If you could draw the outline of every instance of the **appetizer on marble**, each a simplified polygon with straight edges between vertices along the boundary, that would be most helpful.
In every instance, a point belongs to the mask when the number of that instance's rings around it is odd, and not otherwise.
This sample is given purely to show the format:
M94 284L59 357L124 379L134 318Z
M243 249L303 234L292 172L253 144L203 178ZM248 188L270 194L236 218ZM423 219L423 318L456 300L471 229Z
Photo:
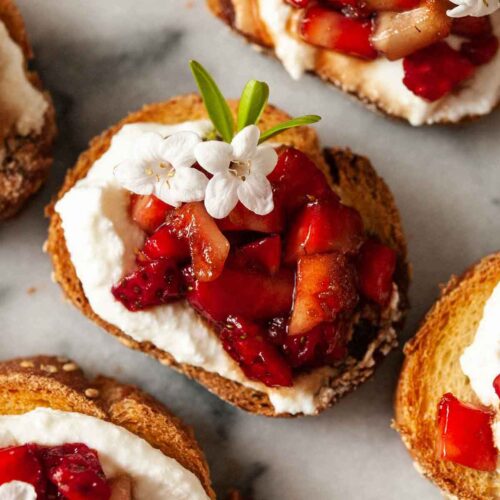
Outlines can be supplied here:
M82 312L131 347L144 351L196 380L227 401L249 411L270 416L316 414L370 377L378 361L394 347L407 302L408 272L405 243L399 215L389 189L365 159L344 149L320 149L315 131L302 125L316 121L320 117L308 116L295 119L267 104L269 89L264 82L251 81L246 85L240 101L226 102L212 78L198 63L191 64L202 95L187 95L143 108L92 141L90 149L82 154L48 212L51 218L47 248L52 257L56 278L67 296Z
M191 430L186 427L161 404L135 387L124 385L105 377L89 380L75 363L67 359L43 356L0 362L0 499L40 500L62 498L76 500L160 500L170 499L185 500L215 498L211 487L208 466Z
M20 12L11 0L0 0L0 135L1 148L0 157L0 221L17 213L28 198L39 189L47 177L49 168L52 162L52 146L56 133L55 114L49 94L43 88L37 73L28 69L28 65L33 56Z
M212 12L251 42L267 49L279 59L294 78L299 78L303 72L310 71L359 99L369 106L394 117L406 119L413 125L458 122L490 113L498 104L500 97L500 55L498 51L498 38L500 34L499 0L454 0L455 6L446 0L206 0Z
M437 484L447 496L462 499L498 499L500 495L500 471L498 451L500 442L500 252L485 258L460 277L453 277L443 289L441 297L427 315L417 335L405 347L406 358L400 379L396 399L396 426L416 463L417 469Z

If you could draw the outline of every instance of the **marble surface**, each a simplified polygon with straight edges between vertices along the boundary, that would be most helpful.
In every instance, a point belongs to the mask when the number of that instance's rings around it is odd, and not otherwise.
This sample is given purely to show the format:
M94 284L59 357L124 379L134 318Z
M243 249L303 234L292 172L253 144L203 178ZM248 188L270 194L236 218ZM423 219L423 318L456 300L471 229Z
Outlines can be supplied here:
M37 65L58 106L60 132L55 164L48 184L19 217L0 226L0 358L50 352L76 357L89 372L102 372L139 385L161 399L192 426L208 456L217 493L222 496L229 487L237 487L259 499L361 499L366 500L439 499L437 490L417 474L397 434L390 427L393 393L402 358L401 350L392 354L370 382L319 417L281 421L252 416L228 406L202 388L143 355L124 348L63 301L59 288L50 282L51 265L41 249L46 236L47 223L42 209L59 187L65 172L94 135L143 104L195 89L186 62L193 57L204 63L214 74L228 96L237 96L245 80L258 77L271 83L271 101L295 114L318 113L324 117L318 128L324 144L349 145L353 150L369 156L393 189L402 212L414 268L414 282L411 295L413 306L404 336L409 338L438 293L438 284L482 256L500 247L500 148L499 144L500 112L467 126L416 129L374 114L311 77L293 83L278 63L253 51L208 14L201 0L106 0L19 0L37 56Z

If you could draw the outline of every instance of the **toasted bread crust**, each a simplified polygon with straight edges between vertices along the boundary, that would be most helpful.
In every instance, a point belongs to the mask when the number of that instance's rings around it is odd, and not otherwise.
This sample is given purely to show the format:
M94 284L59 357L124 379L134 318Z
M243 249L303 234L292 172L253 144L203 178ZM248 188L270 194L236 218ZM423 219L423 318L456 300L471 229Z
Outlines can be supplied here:
M369 97L369 87L366 83L365 68L371 63L361 59L344 55L330 50L317 48L316 53L314 68L311 72L326 82L341 90L362 103L371 110L393 118L407 121L407 117L403 116L404 110L398 110L390 100L380 95L376 95L372 98ZM257 0L206 0L206 4L212 13L219 18L235 32L244 37L247 41L260 47L275 57L273 41L257 12ZM471 114L463 117L459 122L444 119L439 121L440 124L457 124L476 120L484 116ZM500 105L500 97L493 108L497 109ZM243 24L238 27L237 20ZM237 10L241 15L236 15Z
M202 101L197 95L187 95L174 98L167 102L148 106L133 114L92 141L89 149L81 155L75 167L69 171L61 190L47 210L50 221L47 249L52 258L55 278L71 302L93 321L118 338L127 346L145 352L197 381L226 401L248 411L268 416L290 416L276 413L267 395L197 367L186 364L177 363L169 353L162 351L149 342L138 343L120 330L104 321L93 312L84 294L67 250L60 218L54 209L55 204L79 179L83 178L96 160L108 149L112 136L126 123L141 121L154 121L166 124L205 118L206 114ZM400 265L399 286L404 310L406 306L406 295L408 280L408 267L406 261L406 245L398 213L388 188L376 174L367 160L345 151L332 150L328 156L328 165L319 147L317 136L311 128L303 127L282 134L276 139L282 143L291 145L307 153L323 171L334 187L350 198L353 205L360 208L377 203L376 218L365 212L364 218L369 228L383 227L387 224L395 228L386 234L378 234L381 239L398 249ZM366 367L362 360L358 365L350 367L353 377L340 377L331 383L336 389L330 399L324 403L324 409L332 404L339 396L353 389L374 372L373 363ZM266 128L290 117L274 107L270 106L265 110L260 124ZM394 337L381 339L377 351L386 354L394 344ZM353 186L359 181L364 183L371 188L356 193ZM233 100L230 105L235 109L237 104Z
M477 471L438 459L435 452L437 433L437 406L442 394L452 392L459 399L470 402L478 402L467 378L461 371L459 359L465 348L472 343L483 312L484 305L500 279L500 252L487 257L469 269L460 277L454 277L443 287L441 296L425 317L417 334L404 348L406 357L401 374L395 399L395 425L410 453L423 473L449 494L465 500L481 500L498 498L500 494L497 474Z
M75 363L67 359L50 356L38 356L0 362L0 413L4 415L26 413L38 407L47 407L58 410L81 413L111 422L125 428L145 440L168 456L174 459L197 476L209 496L215 498L211 485L208 464L194 437L193 431L172 414L160 403L136 387L121 384L112 379L104 377L89 380Z
M42 83L37 73L27 69L28 62L34 57L27 36L23 20L18 9L11 0L0 0L0 19L5 25L12 39L22 48L25 58L25 67L28 80L43 93L48 105L42 130L38 135L32 134L25 137L19 135L12 131L3 140L4 153L0 163L0 221L12 216L17 213L29 197L37 191L46 179L52 162L52 148L56 133L55 111L49 93L44 91Z

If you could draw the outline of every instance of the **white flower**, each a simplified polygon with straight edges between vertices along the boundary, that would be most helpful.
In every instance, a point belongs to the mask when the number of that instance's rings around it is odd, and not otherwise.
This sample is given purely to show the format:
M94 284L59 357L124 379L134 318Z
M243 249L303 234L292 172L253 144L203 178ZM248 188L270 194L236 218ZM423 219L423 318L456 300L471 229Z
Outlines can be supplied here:
M457 18L459 17L470 16L479 17L488 15L500 8L500 0L450 0L457 6L447 11L448 16Z
M208 180L206 176L197 169L191 168L195 162L194 147L201 142L201 138L195 132L179 132L165 138L156 133L145 133L137 139L133 146L132 157L120 163L114 170L115 177L123 187L137 194L146 195L153 194L166 203L177 207L183 202L203 201Z
M205 195L205 205L208 212L212 217L220 219L228 215L240 200L245 207L259 215L266 215L274 209L272 187L267 177L274 169L277 162L277 154L271 146L259 146L260 130L254 125L249 125L237 134L230 144L219 141L202 142L196 146L194 151L196 159L201 166L213 176L208 183Z
M14 480L0 485L0 499L9 500L36 500L37 496L35 489L31 484L22 481Z

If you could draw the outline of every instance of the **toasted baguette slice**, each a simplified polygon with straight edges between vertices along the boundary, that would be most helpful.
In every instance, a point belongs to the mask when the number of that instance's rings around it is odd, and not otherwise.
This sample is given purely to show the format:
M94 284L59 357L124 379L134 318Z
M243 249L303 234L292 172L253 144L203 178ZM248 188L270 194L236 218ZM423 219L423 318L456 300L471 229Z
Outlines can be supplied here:
M135 387L121 384L113 379L100 376L93 380L88 379L75 363L65 358L46 356L29 357L0 362L0 415L24 414L39 407L46 407L56 410L80 413L108 421L124 428L143 439L169 457L174 459L185 468L197 476L209 497L215 498L211 483L208 465L204 456L195 439L192 429L186 426L159 402Z
M36 72L28 70L28 64L34 57L27 36L23 20L19 11L12 0L0 0L0 20L4 23L11 38L23 50L26 76L33 86L42 92L47 104L47 108L45 112L43 128L39 134L32 133L26 136L22 136L12 129L2 131L0 135L3 150L0 159L0 220L10 217L17 213L28 198L38 190L46 179L52 160L52 148L56 133L55 111L49 93L43 90L42 83ZM2 100L8 100L4 95Z
M493 89L491 106L477 100L472 105L467 104L478 93L482 91L485 82L491 81L500 67L500 54L494 60L479 69L474 78L480 84L472 85L474 91L470 93L471 82L452 94L440 100L425 106L425 101L411 93L402 83L403 69L398 66L402 61L395 61L389 69L389 61L382 59L372 62L329 50L317 48L312 56L309 71L348 94L358 99L370 109L392 117L407 120L413 125L419 125L439 123L458 123L475 119L492 111L500 102L500 93L497 88ZM212 13L228 25L232 30L241 35L249 42L269 53L276 56L276 45L271 32L259 13L259 0L205 0ZM500 37L500 12L495 14L495 34ZM290 44L284 44L282 50L291 59ZM400 81L387 81L383 80L387 75ZM296 18L292 16L288 29L295 23ZM276 8L287 6L279 4ZM284 4L286 0L277 0Z
M395 402L395 425L420 471L439 486L443 491L460 499L474 500L499 498L500 492L497 474L478 471L438 459L436 454L437 424L437 405L444 393L451 392L462 401L479 402L460 366L459 359L465 348L473 342L478 325L482 317L484 305L500 279L500 252L485 258L460 277L453 277L442 290L442 295L426 316L417 334L404 348L406 357L399 381Z
M89 149L81 155L75 167L68 172L64 185L47 210L50 221L47 249L52 258L55 279L61 286L68 299L88 317L130 347L145 352L197 381L224 400L250 412L268 416L288 416L288 414L277 414L267 395L197 367L179 363L167 352L162 351L149 342L137 342L114 326L104 321L93 312L86 298L67 249L59 215L55 212L54 205L77 181L85 176L95 161L108 149L112 137L125 123L140 122L157 122L167 124L206 118L206 110L198 95L187 95L174 98L167 102L148 106L133 114L92 141ZM397 284L399 288L401 314L406 310L409 273L406 257L406 245L399 215L392 195L383 181L374 171L367 159L355 155L348 150L330 149L322 152L319 147L317 136L312 128L303 127L283 133L276 138L277 142L293 146L308 154L329 179L333 189L340 191L345 202L355 207L362 214L366 228L398 252ZM318 410L323 410L334 403L338 398L353 389L373 374L377 362L387 354L396 343L396 332L392 327L399 328L402 322L377 331L367 332L358 345L352 347L353 353L340 376L330 381L330 395ZM266 129L290 117L272 106L267 107L259 125ZM238 103L232 100L231 105L234 111Z

